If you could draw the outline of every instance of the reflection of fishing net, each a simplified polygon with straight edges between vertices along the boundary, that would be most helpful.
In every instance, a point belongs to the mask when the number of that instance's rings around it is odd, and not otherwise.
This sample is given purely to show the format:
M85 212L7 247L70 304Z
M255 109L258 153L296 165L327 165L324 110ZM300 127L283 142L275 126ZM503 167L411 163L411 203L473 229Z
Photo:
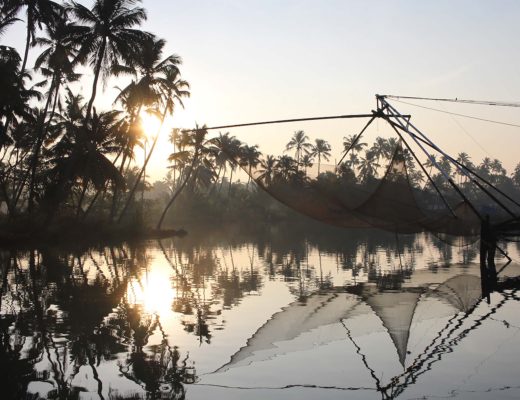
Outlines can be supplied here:
M472 236L478 234L480 227L480 219L467 203L450 200L456 197L447 193L441 202L438 192L415 186L411 183L407 170L406 151L398 144L381 180L372 177L358 181L352 171L342 165L338 168L319 167L319 174L315 174L298 165L271 165L265 160L259 163L256 168L246 170L257 184L278 200L293 209L312 218L332 225L349 228L374 227L398 233L414 233L426 230L439 234L462 236Z

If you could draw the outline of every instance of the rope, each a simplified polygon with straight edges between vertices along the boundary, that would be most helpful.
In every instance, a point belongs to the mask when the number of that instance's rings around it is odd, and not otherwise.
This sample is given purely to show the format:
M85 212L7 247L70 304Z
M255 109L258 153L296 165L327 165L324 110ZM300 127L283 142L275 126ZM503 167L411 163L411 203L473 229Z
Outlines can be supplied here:
M456 113L442 110L434 108L423 106L415 104L396 99L394 101L401 103L429 110L447 114L452 115L463 117L476 120L502 125L520 128L520 124L516 124L499 121L482 118L465 114Z
M382 96L383 97L395 99L395 100L400 99L418 100L435 101L440 101L449 102L470 104L479 105L498 106L509 107L520 107L520 102L513 102L493 101L469 100L454 98L456 99L442 98L435 98L421 97L407 96L387 95Z

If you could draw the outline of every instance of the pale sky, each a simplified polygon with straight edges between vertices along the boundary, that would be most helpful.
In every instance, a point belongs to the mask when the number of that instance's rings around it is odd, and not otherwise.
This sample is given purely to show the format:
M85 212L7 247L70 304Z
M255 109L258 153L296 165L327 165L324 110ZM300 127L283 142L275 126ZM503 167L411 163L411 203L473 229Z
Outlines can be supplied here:
M375 93L485 100L520 101L520 1L433 1L261 0L146 0L142 3L148 11L148 20L143 28L168 41L165 54L176 53L183 57L182 75L191 84L192 98L186 101L186 110L174 117L173 124L191 128L195 122L209 126L252 121L369 112L375 107ZM520 128L501 126L433 112L398 103L392 103L404 113L411 113L413 122L449 153L468 152L476 162L487 156L501 159L510 173L519 160ZM339 158L341 137L358 132L364 121L333 121L230 130L232 134L248 144L258 144L263 152L280 154L295 130L302 129L313 139L319 137L327 140L333 145L333 158ZM520 124L520 109L421 102L422 105L513 123ZM165 173L166 159L171 149L164 133L151 167L152 178L159 178ZM2 39L2 43L23 48L24 26L17 23ZM388 136L391 132L380 122L369 131L366 141L378 135ZM109 108L115 93L109 90L97 99L98 107ZM82 83L84 96L88 99L92 76L84 76ZM109 82L108 88L115 86L118 82Z

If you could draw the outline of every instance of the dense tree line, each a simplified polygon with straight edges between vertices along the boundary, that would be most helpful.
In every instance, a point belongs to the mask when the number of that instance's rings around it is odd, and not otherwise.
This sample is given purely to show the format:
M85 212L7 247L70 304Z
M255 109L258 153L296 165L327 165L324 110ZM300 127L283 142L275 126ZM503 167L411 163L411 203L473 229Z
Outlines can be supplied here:
M12 47L0 45L0 197L3 211L11 220L29 215L33 221L38 217L40 221L49 222L59 213L84 219L95 206L107 210L109 221L121 220L134 200L136 190L142 186L144 171L157 143L158 131L152 142L143 165L135 167L134 154L145 142L141 118L144 111L157 116L162 124L189 93L189 85L180 75L181 58L174 54L164 57L165 41L139 28L146 19L146 11L135 0L96 0L88 7L73 1L61 3L48 0L5 0L0 7L0 35L19 19L24 21L26 29L26 43L22 54ZM131 76L131 82L121 90L114 102L116 108L106 111L96 109L95 101L102 86L110 77ZM80 79L85 70L93 75L91 92L88 99L73 90L73 83ZM28 68L29 53L38 51L32 70Z

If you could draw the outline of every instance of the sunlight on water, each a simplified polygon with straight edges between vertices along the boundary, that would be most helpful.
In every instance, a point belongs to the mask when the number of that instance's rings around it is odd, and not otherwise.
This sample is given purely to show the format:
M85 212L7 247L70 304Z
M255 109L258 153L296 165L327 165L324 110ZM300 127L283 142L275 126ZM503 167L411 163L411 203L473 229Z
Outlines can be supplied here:
M516 277L520 275L518 246L510 243L508 251L515 261L501 274L500 290L483 297L477 246L452 247L428 235L390 236L376 231L340 234L323 232L315 235L295 231L273 230L263 234L191 234L184 238L85 250L74 254L59 249L0 253L0 267L4 277L0 307L2 342L0 361L3 390L17 398L54 398L105 399L131 399L280 398L404 398L440 397L461 398L513 398L520 393L517 370L520 357L520 323ZM503 258L497 257L497 266L505 265Z
M152 314L157 314L161 317L165 317L171 313L171 306L176 296L176 292L171 283L171 272L166 265L159 263L155 263L142 272L139 278L132 280L129 284L126 294L128 303L134 305L142 305L145 312Z

